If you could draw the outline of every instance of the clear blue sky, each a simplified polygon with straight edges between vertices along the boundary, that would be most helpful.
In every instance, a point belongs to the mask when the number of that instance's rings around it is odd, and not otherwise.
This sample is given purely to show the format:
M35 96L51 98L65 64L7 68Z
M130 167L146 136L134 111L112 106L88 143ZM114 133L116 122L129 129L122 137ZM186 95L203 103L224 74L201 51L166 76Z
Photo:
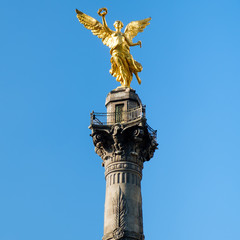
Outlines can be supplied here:
M159 149L152 160L145 164L142 186L143 200L144 229L146 240L240 240L240 234L240 95L240 0L201 0L135 1L95 0L89 1L63 0L21 1L1 1L0 10L1 39L0 43L0 240L68 240L101 239L103 232L103 220L105 187L104 170L101 166L101 159L95 154L89 128L90 111L105 111L104 101L107 93L119 85L109 73L110 65L109 49L79 23L74 12L76 8L98 19L97 10L101 7L108 7L107 22L112 27L114 20L122 20L125 25L132 20L138 20L151 16L153 20L143 33L139 34L135 41L142 40L142 48L133 47L131 51L135 59L142 63L144 69L140 75L143 84L139 87L135 79L132 84L147 108L148 123L158 131Z

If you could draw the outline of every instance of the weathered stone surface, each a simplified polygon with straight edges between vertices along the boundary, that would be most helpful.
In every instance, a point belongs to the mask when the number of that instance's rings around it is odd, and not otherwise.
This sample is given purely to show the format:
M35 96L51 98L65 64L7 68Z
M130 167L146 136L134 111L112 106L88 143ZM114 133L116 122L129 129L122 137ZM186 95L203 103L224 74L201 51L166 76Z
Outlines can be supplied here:
M95 148L96 153L102 158L105 169L106 189L104 223L104 233L103 240L117 239L134 240L144 240L143 230L142 209L141 182L142 176L143 163L151 159L157 147L156 136L149 129L144 115L140 115L143 116L132 120L128 118L126 122L123 117L121 122L117 123L103 125L99 124L95 125L91 123L90 127ZM112 90L108 95L106 101L107 112L112 116L115 110L116 105L120 104L124 104L124 112L137 108L143 107L141 101L133 89L120 89Z
M115 110L114 106L117 104L119 104L122 102L124 105L124 111L130 110L130 109L138 107L142 105L141 101L137 94L136 95L135 90L128 88L118 88L114 90L113 90L108 94L105 103L106 108L107 106L107 112L114 112Z

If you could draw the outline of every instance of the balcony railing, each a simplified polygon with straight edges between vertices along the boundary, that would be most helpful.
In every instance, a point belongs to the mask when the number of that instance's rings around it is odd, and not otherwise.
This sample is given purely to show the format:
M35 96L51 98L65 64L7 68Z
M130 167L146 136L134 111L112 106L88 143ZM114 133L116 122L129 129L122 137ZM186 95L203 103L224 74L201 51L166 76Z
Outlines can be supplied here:
M93 111L91 114L91 125L100 125L98 126L105 125L113 125L117 123L121 123L122 124L131 122L137 120L141 120L139 119L145 118L145 106L143 106L141 107L132 109L128 111L117 112L107 113L98 113ZM146 126L148 130L148 131L152 136L156 138L157 136L157 130L152 129L146 122Z
M145 107L138 107L140 108L135 108L128 111L115 112L109 113L100 113L92 112L91 115L91 124L96 125L112 125L116 123L126 123L146 117L145 116Z
M157 130L155 130L152 128L146 123L146 124L148 131L150 134L151 135L156 139L157 137Z

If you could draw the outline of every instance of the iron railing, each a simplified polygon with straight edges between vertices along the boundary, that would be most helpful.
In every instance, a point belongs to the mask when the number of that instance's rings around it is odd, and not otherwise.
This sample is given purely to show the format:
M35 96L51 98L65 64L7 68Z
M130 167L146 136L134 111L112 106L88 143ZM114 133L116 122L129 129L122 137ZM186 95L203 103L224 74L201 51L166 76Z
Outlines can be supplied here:
M102 113L92 112L91 115L91 124L98 125L112 125L116 123L126 123L143 118L145 118L145 107L143 106L144 107L140 107L132 109L128 111L117 112L107 113Z
M91 114L91 125L113 125L117 123L122 123L120 124L128 123L132 121L143 119L146 117L145 114L145 104L144 106L132 109L128 111L117 112L107 113L98 113L93 111ZM146 123L145 123L149 133L155 138L157 137L157 130L155 130L152 128Z
M157 138L157 130L155 130L152 128L146 123L146 124L148 131L150 134L151 135L155 138Z

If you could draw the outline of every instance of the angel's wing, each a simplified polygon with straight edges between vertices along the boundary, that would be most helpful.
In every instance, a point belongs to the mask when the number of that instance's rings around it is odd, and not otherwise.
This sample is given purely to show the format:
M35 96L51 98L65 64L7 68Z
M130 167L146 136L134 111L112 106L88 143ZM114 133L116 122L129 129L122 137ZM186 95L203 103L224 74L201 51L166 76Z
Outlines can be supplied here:
M102 39L103 43L109 47L111 47L111 38L112 30L108 29L110 28L105 28L101 23L92 17L85 14L77 9L76 8L77 17L79 20L84 26L86 28L92 31L93 34Z
M143 32L144 28L151 23L148 22L152 19L151 18L147 18L142 20L137 21L133 21L129 23L126 27L124 32L125 34L128 38L128 39L132 41L132 40L139 32Z

